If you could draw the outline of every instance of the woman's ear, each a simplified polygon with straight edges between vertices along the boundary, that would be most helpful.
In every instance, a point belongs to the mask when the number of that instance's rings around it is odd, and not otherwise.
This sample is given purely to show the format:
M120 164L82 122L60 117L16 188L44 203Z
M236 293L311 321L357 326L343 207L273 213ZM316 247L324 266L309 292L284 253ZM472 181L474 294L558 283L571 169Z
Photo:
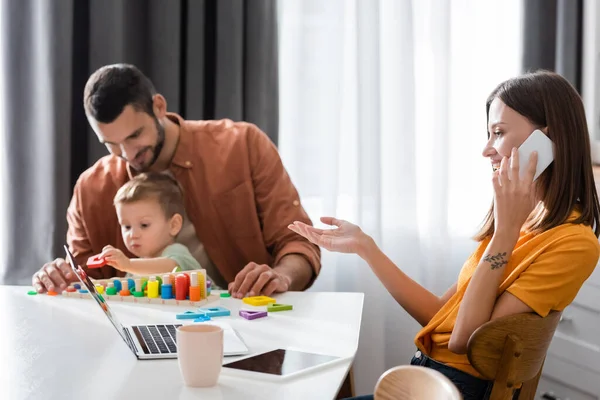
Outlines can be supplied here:
M178 235L182 228L183 224L183 218L181 214L175 213L171 218L169 222L170 226L170 235L174 237Z
M548 127L543 127L540 129L547 137L548 133Z

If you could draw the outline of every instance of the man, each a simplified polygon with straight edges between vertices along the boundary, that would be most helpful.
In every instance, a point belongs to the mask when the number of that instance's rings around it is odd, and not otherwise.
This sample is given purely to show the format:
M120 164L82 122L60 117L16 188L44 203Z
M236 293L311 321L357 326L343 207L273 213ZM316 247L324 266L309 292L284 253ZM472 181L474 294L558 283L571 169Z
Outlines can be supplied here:
M67 213L68 227L67 242L77 261L83 267L90 256L100 253L105 245L112 245L133 258L124 245L112 199L120 187L138 173L146 171L169 171L183 186L186 199L186 222L176 241L187 246L219 287L227 287L234 297L264 295L291 290L305 290L320 272L320 249L286 227L295 220L312 223L301 205L298 194L282 164L276 148L265 134L252 124L227 120L211 121L187 121L173 113L168 113L166 99L156 92L152 82L133 65L117 64L102 67L91 75L84 90L84 107L89 122L101 143L105 144L111 154L102 158L79 177ZM38 292L63 290L75 277L64 259L59 258L43 266L31 279ZM122 277L123 273L109 266L98 269L85 269L92 278Z

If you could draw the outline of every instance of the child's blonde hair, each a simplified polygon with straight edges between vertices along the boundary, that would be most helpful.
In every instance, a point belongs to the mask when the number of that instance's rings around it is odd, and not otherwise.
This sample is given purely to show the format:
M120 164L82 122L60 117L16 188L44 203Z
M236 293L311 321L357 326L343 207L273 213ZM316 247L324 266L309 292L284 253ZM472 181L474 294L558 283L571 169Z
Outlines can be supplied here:
M185 215L184 195L183 189L177 180L167 173L147 172L138 175L126 183L119 189L114 198L114 205L131 203L143 200L154 199L158 202L167 218L171 218L176 214Z

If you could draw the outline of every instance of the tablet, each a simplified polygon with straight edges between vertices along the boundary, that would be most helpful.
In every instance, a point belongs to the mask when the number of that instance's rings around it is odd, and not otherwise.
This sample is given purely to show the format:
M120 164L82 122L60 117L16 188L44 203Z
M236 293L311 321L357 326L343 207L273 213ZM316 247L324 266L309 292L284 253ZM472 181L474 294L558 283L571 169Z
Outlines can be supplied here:
M222 365L235 374L242 374L255 378L260 377L268 379L282 379L313 371L316 369L328 366L339 361L345 360L346 358L330 355L313 353L289 349L278 349L255 355Z

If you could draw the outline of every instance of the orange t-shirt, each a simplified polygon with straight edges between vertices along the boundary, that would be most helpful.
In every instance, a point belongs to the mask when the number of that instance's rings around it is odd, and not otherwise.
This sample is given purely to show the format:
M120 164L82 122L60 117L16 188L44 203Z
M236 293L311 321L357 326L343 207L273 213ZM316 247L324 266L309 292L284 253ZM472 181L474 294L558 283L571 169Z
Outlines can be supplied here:
M504 278L497 291L497 297L506 290L525 303L539 315L545 318L551 310L561 311L573 301L582 285L592 273L598 262L600 251L600 244L592 229L588 226L566 223L540 234L522 233L505 268ZM490 240L483 241L465 263L459 275L456 292L431 320L416 336L415 343L419 349L433 359L478 377L482 377L470 364L466 354L456 354L448 351L448 345L457 317L459 308L469 282Z

